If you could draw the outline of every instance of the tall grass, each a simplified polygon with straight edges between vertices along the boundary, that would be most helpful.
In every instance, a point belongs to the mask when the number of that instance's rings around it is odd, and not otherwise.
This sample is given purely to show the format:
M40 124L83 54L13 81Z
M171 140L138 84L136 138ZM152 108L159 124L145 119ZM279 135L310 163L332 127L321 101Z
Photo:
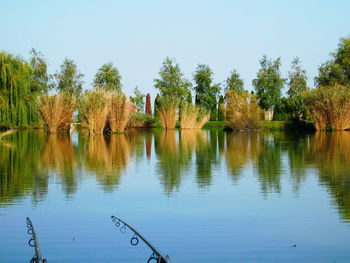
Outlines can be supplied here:
M72 96L62 92L54 95L41 95L38 99L38 106L39 110L44 122L48 129L49 133L56 133L60 129L67 131L72 123L73 113L75 109L76 101Z
M163 129L171 129L175 128L176 121L178 117L178 104L179 106L178 100L172 97L166 96L159 99L159 108L158 110L159 118Z
M260 128L260 121L262 117L262 110L258 105L257 100L255 96L248 93L249 92L238 93L234 91L228 90L226 96L227 101L226 108L226 117L229 125L232 129L237 130L252 130Z
M115 92L110 92L109 94L108 92L109 102L109 114L108 119L111 130L112 133L123 132L124 132L128 123L130 119L131 113L130 107L131 105L129 101L125 95L121 93Z
M181 106L180 120L181 119L180 125L181 129L187 129L202 128L205 123L209 120L210 114L206 111L197 106L192 105L194 104L188 103L183 103Z
M315 128L318 130L323 130L327 129L334 130L344 130L350 128L350 87L346 86L337 85L333 86L327 86L319 87L307 93L305 97L305 103L308 110L311 118L314 122Z
M103 91L99 90L93 91L86 91L79 101L79 113L81 117L81 121L82 127L86 127L91 135L96 134L103 134L104 130L105 129L109 111L108 98L107 93Z

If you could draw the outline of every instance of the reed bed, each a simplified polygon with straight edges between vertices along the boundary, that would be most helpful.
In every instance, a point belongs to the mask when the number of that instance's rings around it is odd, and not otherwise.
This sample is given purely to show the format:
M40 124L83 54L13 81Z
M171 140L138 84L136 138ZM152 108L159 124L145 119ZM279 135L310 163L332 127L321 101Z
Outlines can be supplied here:
M195 129L202 128L207 121L209 120L210 116L210 114L206 111L197 106L192 105L194 104L188 103L183 103L181 106L181 111L180 118L181 120L180 125L181 129Z
M61 92L61 93L53 95L43 95L38 98L38 105L39 111L42 117L44 122L48 129L49 133L56 133L59 129L63 130L68 131L73 119L73 113L75 109L76 102L73 96L69 95L65 93Z
M176 121L178 117L178 106L179 104L177 99L170 97L164 96L166 97L161 98L159 104L160 102L159 111L159 117L161 122L162 128L167 129L174 129L176 124Z
M81 116L82 127L86 127L88 130L90 135L97 134L103 134L105 129L108 118L109 110L108 104L109 100L107 93L101 90L96 90L94 91L86 91L80 100L79 105L79 112Z
M109 112L108 119L110 127L112 133L123 133L125 130L129 121L131 116L131 112L130 107L131 105L129 101L125 95L121 93L114 92L110 92L107 96L109 97Z
M311 118L314 122L315 128L318 130L344 130L350 128L350 87L346 86L336 85L334 86L329 86L319 87L307 93L305 97L305 103L308 110Z
M227 98L226 111L226 116L230 127L234 130L254 130L260 128L260 121L262 117L262 110L258 105L256 97L246 92L240 94L234 91L227 91L226 98Z

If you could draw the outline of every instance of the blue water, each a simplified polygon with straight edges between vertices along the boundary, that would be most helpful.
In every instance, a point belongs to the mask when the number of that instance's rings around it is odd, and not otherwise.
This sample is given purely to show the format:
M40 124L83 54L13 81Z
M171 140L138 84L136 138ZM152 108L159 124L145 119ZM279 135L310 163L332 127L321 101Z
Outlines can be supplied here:
M134 248L129 242L133 234L129 230L122 234L109 217L115 215L125 220L139 231L174 262L343 262L350 262L350 187L349 150L350 134L344 133L335 135L323 134L290 135L283 133L226 133L216 130L163 132L157 131L139 131L113 138L92 138L74 133L70 138L51 137L39 132L19 132L0 144L0 177L1 181L0 224L0 262L29 262L35 250L27 245L29 239L24 218L30 217L38 234L42 255L51 262L147 262L152 251L142 242Z

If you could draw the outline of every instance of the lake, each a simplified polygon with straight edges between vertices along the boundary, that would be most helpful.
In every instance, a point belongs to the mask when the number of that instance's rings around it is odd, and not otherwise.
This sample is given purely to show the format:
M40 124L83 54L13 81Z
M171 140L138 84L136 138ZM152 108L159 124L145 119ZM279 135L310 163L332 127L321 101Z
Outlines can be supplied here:
M124 234L111 222L111 215L118 216L135 228L165 254L169 254L173 263L218 262L350 262L350 132L318 133L311 134L276 132L226 132L219 130L177 130L165 131L156 130L131 130L126 135L91 136L75 133L69 135L48 135L41 131L19 131L0 142L0 262L29 262L35 251L27 244L29 237L25 220L27 216L31 218L39 238L42 255L50 262L147 262L151 252L143 242L134 247L130 243L133 233L128 230Z

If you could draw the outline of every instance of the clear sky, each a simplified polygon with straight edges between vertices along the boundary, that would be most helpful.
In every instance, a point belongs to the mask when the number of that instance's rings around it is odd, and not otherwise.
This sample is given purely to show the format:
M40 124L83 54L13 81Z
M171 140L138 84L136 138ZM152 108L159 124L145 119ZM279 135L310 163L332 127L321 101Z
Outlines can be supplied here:
M302 0L288 1L276 0L226 1L222 0L174 1L161 0L157 1L67 0L54 1L48 0L0 0L0 49L29 59L29 50L34 47L44 54L49 64L49 72L54 73L66 57L76 61L80 70L84 74L85 88L90 88L95 73L103 63L113 62L122 75L123 90L130 95L136 85L145 93L150 92L153 97L156 92L153 80L157 77L162 62L166 56L176 58L187 78L192 79L192 75L198 63L209 64L215 73L215 82L223 82L233 69L237 69L244 81L246 89L252 90L252 80L259 68L259 59L265 54L271 58L282 57L282 74L286 76L293 58L299 56L308 73L310 85L313 85L313 79L317 72L318 66L329 58L329 53L335 50L340 38L350 35L350 0Z

